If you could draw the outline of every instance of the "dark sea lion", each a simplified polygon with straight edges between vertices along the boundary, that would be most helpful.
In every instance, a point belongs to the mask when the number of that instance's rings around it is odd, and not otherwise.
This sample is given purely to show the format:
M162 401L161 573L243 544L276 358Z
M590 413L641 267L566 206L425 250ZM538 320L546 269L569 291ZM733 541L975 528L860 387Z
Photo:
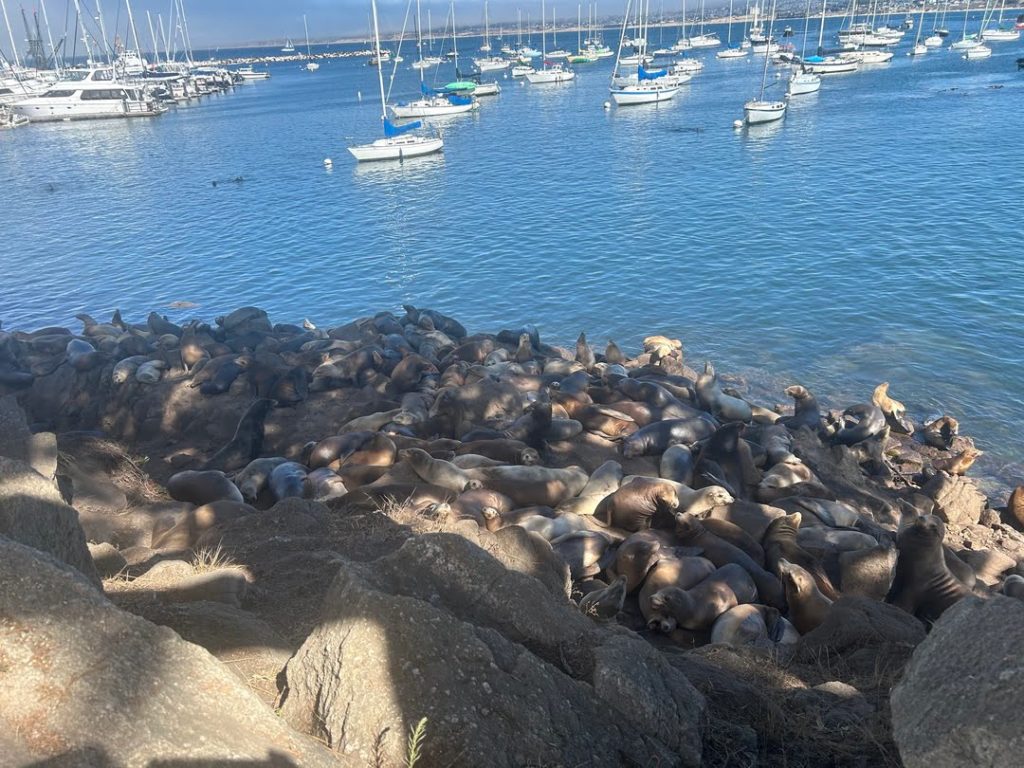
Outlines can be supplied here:
M324 467L308 472L304 482L304 497L316 500L325 500L344 496L348 490L340 476L332 470Z
M798 511L778 518L771 522L762 540L767 568L781 578L780 563L784 560L801 567L811 575L820 592L830 600L834 601L840 596L820 563L797 542L797 535L802 518Z
M240 502L244 501L242 494L232 481L221 471L195 471L189 470L177 473L169 478L166 487L172 498L178 501L185 501L200 506L217 501L226 500Z
M785 607L784 592L778 578L760 566L741 549L713 534L695 516L685 513L679 513L675 516L676 524L675 532L678 541L683 545L702 548L704 557L719 567L732 563L740 565L751 575L763 601L781 610Z
M619 576L610 584L606 587L588 592L579 602L579 608L582 613L598 621L612 621L622 609L627 593L627 581L625 576Z
M948 416L943 416L924 425L920 433L923 441L929 446L943 450L950 449L959 432L959 426L957 420Z
M661 589L650 596L650 605L653 610L674 620L676 626L690 630L708 630L721 614L741 603L751 603L757 599L757 589L749 574L741 566L730 563L720 568L693 587L685 590L674 586ZM661 631L666 631L664 624Z
M569 566L572 580L596 576L602 569L601 562L611 542L607 536L601 533L593 531L577 531L554 538L550 542L552 549L559 554Z
M969 446L956 455L948 458L938 459L933 459L932 466L937 470L944 471L952 475L962 476L971 468L978 457L982 456L983 452L971 446Z
M785 393L793 398L795 412L793 416L784 418L780 420L788 429L796 430L802 427L807 427L816 433L822 429L822 416L819 404L813 394L802 385L794 385L785 389Z
M481 482L477 479L473 478L464 471L450 462L433 458L430 454L421 449L412 448L400 450L398 457L410 465L417 475L428 483L453 490L459 493L467 489L480 488Z
M659 466L659 475L663 478L669 479L689 486L693 486L695 462L691 449L687 445L677 444L666 449L661 458Z
M100 354L92 344L86 341L77 338L73 338L66 344L66 359L73 369L80 372L84 372L90 370L95 367L101 362L101 358Z
M915 518L910 522L902 526L897 538L898 554L893 582L885 600L929 624L937 620L944 611L970 592L950 571L946 564L943 551L944 525L940 519L933 515L923 515Z
M812 576L802 568L783 559L779 563L779 572L785 587L786 600L788 605L788 618L801 634L806 634L819 626L827 616L831 608L833 601L821 594Z
M557 469L535 466L520 466L516 465L466 470L470 477L481 481L483 487L495 490L508 496L518 506L541 505L555 507L578 494L585 486L589 478L585 472L575 468Z
M727 521L704 516L701 520L702 525L713 534L744 551L758 565L764 567L765 563L765 553L761 544L740 527Z
M626 358L614 340L610 339L607 342L606 349L604 355L604 361L610 365L621 365L626 362Z
M281 464L286 463L288 459L281 457L273 457L269 458L258 458L251 461L232 478L247 502L254 502L267 485L272 471Z
M856 421L852 425L841 427L833 437L834 444L851 446L880 434L886 426L885 416L879 407L872 404L861 404L849 407L843 413L844 417L851 417Z
M645 477L638 477L633 481L620 487L601 501L595 509L594 518L602 524L628 531L636 532L652 527L656 513L660 513L670 520L672 512L679 506L679 498L672 484L661 479Z
M752 498L755 489L761 478L761 474L754 464L749 446L741 437L745 429L745 424L741 422L733 422L724 425L714 432L701 449L695 463L695 486L720 485L730 490L735 498L745 500Z
M715 506L707 516L733 523L745 531L754 539L760 541L773 520L785 514L784 510L767 505L752 502L736 501L731 503Z
M1000 591L1005 595L1019 599L1024 600L1024 578L1016 573L1006 577L1001 586Z
M270 386L268 394L280 407L292 407L306 400L309 395L309 377L305 368L301 366L295 366L286 369L275 377Z
M576 343L575 360L579 363L588 371L592 369L596 363L596 359L593 351L587 343L585 332L581 332Z
M708 419L699 417L686 419L671 419L655 422L644 427L626 438L622 444L622 455L628 458L661 454L672 445L681 444L691 446L698 441L710 437L715 431L715 425Z
M159 336L169 334L176 336L180 338L184 332L182 327L172 322L168 321L166 317L160 315L155 312L150 312L147 321L147 325L153 334Z
M275 405L274 400L263 398L252 402L240 419L232 438L203 465L204 470L216 469L226 471L231 471L245 466L262 452L265 433L265 419Z
M304 498L308 473L306 467L296 462L285 462L272 469L268 482L268 486L275 500L279 501L286 498Z

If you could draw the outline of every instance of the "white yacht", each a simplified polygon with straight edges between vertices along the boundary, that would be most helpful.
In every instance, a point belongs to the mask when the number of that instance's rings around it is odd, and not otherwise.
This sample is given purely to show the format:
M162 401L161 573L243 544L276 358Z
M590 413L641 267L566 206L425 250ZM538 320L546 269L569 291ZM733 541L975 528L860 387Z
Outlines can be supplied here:
M239 68L236 73L241 77L243 81L248 81L265 80L270 78L270 73L267 71L255 71L251 65L250 65Z
M497 56L493 57L489 57L474 59L473 63L480 72L499 71L505 70L510 66L511 62L503 57Z
M147 117L162 114L167 108L154 99L143 87L125 84L116 80L111 69L88 69L84 70L67 70L62 80L40 95L13 103L14 111L34 122L60 121L103 118Z
M980 45L966 49L964 53L964 58L970 60L992 57L992 49L984 45Z
M135 77L143 74L147 68L145 62L136 50L123 50L116 60L114 66L119 76Z

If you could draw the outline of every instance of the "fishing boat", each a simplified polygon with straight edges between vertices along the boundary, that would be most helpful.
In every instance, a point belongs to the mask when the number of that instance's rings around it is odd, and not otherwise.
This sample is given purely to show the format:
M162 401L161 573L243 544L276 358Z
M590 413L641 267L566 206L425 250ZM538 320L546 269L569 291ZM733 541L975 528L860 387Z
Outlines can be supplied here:
M542 37L542 69L531 72L525 75L527 81L532 84L552 84L572 81L575 77L575 72L559 63L549 60L546 51L545 23L541 23ZM546 17L546 7L542 0L542 19Z
M306 15L304 13L303 19L307 53L307 61L304 67L305 71L314 72L320 68L320 64L314 61L311 52L308 31L308 27Z
M412 133L425 127L421 120L402 126L394 125L387 116L387 112L382 69L378 67L378 80L384 133L384 137L367 144L348 147L349 152L360 162L370 161L397 160L431 154L443 150L443 139L437 134L428 135ZM380 51L380 43L376 0L371 0L373 28L376 46L376 50Z
M118 81L111 69L91 68L78 70L67 70L60 80L43 93L29 98L14 102L12 106L14 113L35 122L46 122L108 118L150 117L160 115L167 111L167 107L154 98L146 88Z
M766 49L759 96L755 99L751 99L744 104L744 113L746 125L757 125L776 121L785 117L788 105L788 100L765 100L765 93L767 82L767 74L770 58L768 51ZM769 16L768 29L768 39L771 40L771 30L774 20L777 0L773 0L771 12Z
M731 41L732 37L733 19L733 0L729 1L729 20L727 36L727 47L720 51L716 52L716 59L736 59L745 57L748 53L749 49L742 48L741 46L733 47Z
M514 78L522 78L537 71L532 66L520 64L512 66L511 75Z
M807 71L804 65L801 63L793 68L786 93L791 97L818 92L821 87L821 79L820 75ZM811 0L807 0L805 12L805 22L800 59L802 63L805 55L810 19Z

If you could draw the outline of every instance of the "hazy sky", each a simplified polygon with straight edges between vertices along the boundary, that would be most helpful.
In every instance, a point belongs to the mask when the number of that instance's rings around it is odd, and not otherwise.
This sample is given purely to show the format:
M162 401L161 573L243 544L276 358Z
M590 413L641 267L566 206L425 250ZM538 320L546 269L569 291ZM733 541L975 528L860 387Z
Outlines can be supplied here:
M315 39L365 35L370 7L368 0L183 0L194 48L209 45L276 40L288 35L296 40L302 36L302 13L308 14L311 37ZM493 27L503 23L508 30L514 26L518 8L537 22L541 14L541 1L494 0L490 5L490 15ZM130 0L140 37L149 40L146 11L150 11L155 25L158 12L168 25L174 0ZM74 34L74 6L72 0L44 0L55 38L62 37L67 17L69 37ZM408 0L378 0L382 31L400 31ZM109 36L115 28L123 35L128 26L125 0L100 0ZM456 18L460 27L483 23L483 0L463 0L456 3ZM6 0L8 14L20 48L25 35L20 12L22 6L29 13L38 7L39 0ZM425 20L427 8L431 8L435 32L443 28L448 9L448 2L420 0ZM547 2L547 13L550 18L553 5L560 19L568 20L576 16L577 1ZM605 0L597 4L601 16L621 15L626 0ZM97 0L78 0L84 11L95 12ZM0 47L9 48L7 33L0 19ZM667 14L679 8L681 0L671 0L665 4ZM661 0L649 0L652 13L660 12ZM687 8L696 10L699 0L687 0ZM707 0L707 7L719 6L724 0ZM583 12L586 16L587 5L584 1Z

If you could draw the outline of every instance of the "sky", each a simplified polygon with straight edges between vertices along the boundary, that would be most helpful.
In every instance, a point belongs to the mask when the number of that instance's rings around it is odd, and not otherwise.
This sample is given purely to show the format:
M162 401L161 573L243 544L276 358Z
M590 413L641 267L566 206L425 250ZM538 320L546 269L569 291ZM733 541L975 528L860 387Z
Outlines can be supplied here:
M194 49L209 46L282 40L286 36L297 40L303 36L302 15L307 13L312 40L326 40L352 36L364 37L368 29L370 0L183 0ZM518 8L536 23L541 14L541 0L493 0L489 6L492 26L504 25L507 30L514 27ZM155 25L158 12L168 25L174 0L130 0L140 37L149 40L146 11L151 13ZM72 0L43 0L56 39L64 35L65 19L69 19L69 36L74 35L74 5ZM408 0L377 0L382 32L400 31ZM123 35L128 26L125 0L100 0L110 38L115 28ZM459 26L483 25L483 0L462 0L456 3L456 18ZM25 36L20 11L23 6L28 14L38 7L40 0L4 0L20 48ZM444 26L449 4L443 0L420 0L425 23L427 8L431 10L435 33ZM577 0L546 3L549 18L554 7L560 20L570 20L576 16ZM599 0L598 9L602 16L620 16L625 7L625 0ZM95 11L97 0L79 0L83 13ZM0 47L9 48L6 28L0 28ZM681 0L665 2L666 13L681 6ZM652 12L657 13L663 0L649 0ZM720 6L723 0L707 0L707 8ZM687 0L688 10L697 8L699 0ZM583 15L587 13L587 3L583 2Z

